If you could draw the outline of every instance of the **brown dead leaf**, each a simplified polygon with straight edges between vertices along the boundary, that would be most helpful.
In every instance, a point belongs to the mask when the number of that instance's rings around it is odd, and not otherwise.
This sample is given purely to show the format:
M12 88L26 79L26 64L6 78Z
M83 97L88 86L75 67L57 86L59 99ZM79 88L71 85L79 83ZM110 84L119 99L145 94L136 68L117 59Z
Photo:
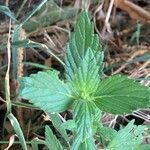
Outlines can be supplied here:
M114 4L116 7L121 9L127 12L130 16L132 18L136 20L141 21L145 23L150 23L150 13L139 6L133 3L128 0L115 0L114 3Z

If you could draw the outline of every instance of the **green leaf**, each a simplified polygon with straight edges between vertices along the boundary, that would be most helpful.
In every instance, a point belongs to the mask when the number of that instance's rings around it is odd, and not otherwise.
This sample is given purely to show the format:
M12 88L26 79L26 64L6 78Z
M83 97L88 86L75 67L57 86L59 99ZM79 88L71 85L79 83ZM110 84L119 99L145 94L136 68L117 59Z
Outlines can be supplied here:
M68 85L61 81L58 77L58 72L53 70L54 71L50 70L46 72L38 72L37 74L33 74L29 77L25 77L21 80L21 84L20 95L22 98L27 99L36 106L47 112L61 112L67 109L73 102L70 93L70 89L69 91Z
M75 26L74 33L73 33L69 42L66 47L65 52L65 70L66 78L69 80L73 80L75 74L77 70L80 66L84 57L85 57L86 53L90 47L93 52L93 54L98 56L98 53L101 57L101 59L97 59L97 63L99 67L100 66L102 66L102 65L103 55L101 51L102 49L100 45L98 36L94 34L94 29L93 25L90 21L90 19L87 12L86 11L82 11L80 14L80 15ZM100 71L102 71L102 67L100 69Z
M52 68L50 67L49 66L36 63L30 62L21 62L26 66L31 66L33 68L38 68L42 69L49 70Z
M93 134L95 134L96 133L98 128L100 124L100 122L102 115L102 111L100 109L96 108L97 110L96 109L96 114L94 116L94 120L92 130L93 128Z
M4 13L6 15L12 19L12 20L17 21L14 15L10 10L8 7L1 5L0 6L0 12Z
M70 119L71 120L68 120L64 122L63 123L61 126L64 130L65 129L73 131L73 132L77 130L76 123L75 125L75 121Z
M112 141L113 138L117 135L117 131L113 129L108 127L102 127L104 126L100 127L99 126L98 131L101 141L102 139L104 144L104 142L107 143L108 143L109 140L109 142Z
M45 129L45 136L46 140L45 138L46 144L49 150L63 150L63 149L60 143L56 137L53 133L51 129L50 130L49 126L46 126Z
M46 141L44 140L42 140L38 138L35 138L33 139L29 142L27 142L31 144L33 150L39 150L39 146L42 145L46 145Z
M90 137L91 135L92 137L92 129L91 127L94 120L94 117L96 113L96 109L97 111L95 104L93 102L82 100L77 100L74 105L73 111L75 122L77 126L77 135L81 137L81 141L84 141L85 139Z
M12 126L13 126L15 132L21 144L23 150L27 150L27 147L24 136L18 121L15 116L11 113L7 115L9 116L8 117L10 121Z
M69 141L66 130L62 127L63 123L58 114L56 113L48 113L50 112L47 113L50 118L50 120L51 120L53 125L63 137L66 141L67 143Z
M100 81L99 76L99 66L97 66L96 56L95 58L93 51L90 48L86 50L85 56L81 62L81 64L77 70L74 78L72 83L73 87L74 96L75 95L79 96L76 99L83 97L81 98L85 99L89 99L90 96L91 98L91 94L96 91ZM100 57L102 56L100 55L99 55Z
M95 145L95 141L94 141L93 137L89 137L91 138L87 138L84 142L81 143L80 139L76 139L73 144L71 148L71 150L97 150Z
M80 100L76 100L74 106L73 110L74 118L77 128L77 130L75 134L74 142L72 146L72 148L73 150L79 148L82 143L87 142L85 141L89 138L92 139L93 133L92 128L95 117L97 114L97 108L94 103L90 101Z
M115 114L120 114L129 113L136 109L145 108L149 106L150 102L150 89L144 86L142 86L138 83L132 80L127 78L127 77L116 75L117 76L112 76L107 79L100 82L97 92L95 93L95 97L94 101L98 108L103 111Z
M150 150L150 144L141 144L143 145L139 145L135 150Z
M32 148L34 150L39 150L38 148L38 144L39 143L35 142L35 140L32 140L31 142Z
M80 144L79 149L80 150L98 150L96 148L94 139L92 137L87 139L82 143Z
M143 138L142 133L143 135L145 126L138 126L134 125L134 120L133 120L128 123L128 124L125 128L120 130L117 134L115 138L110 142L107 148L109 150L136 150L137 146L138 146L142 143L143 139L142 141Z
M36 13L40 8L41 10L41 8L47 1L48 0L44 0L42 1L41 2L41 3L37 5L37 7L36 8L31 11L33 12L30 12L26 17L25 15L25 19L23 19L22 23L18 26L22 26Z

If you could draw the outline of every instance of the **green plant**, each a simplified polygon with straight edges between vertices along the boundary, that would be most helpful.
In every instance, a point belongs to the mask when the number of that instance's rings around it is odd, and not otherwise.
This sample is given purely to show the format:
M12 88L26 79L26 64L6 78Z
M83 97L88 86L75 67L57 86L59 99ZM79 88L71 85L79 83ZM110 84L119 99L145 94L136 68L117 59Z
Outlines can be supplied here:
M31 141L25 141L25 138L19 123L17 119L12 113L12 105L16 105L14 101L11 99L10 86L10 76L9 76L11 61L11 52L12 54L12 61L13 79L16 79L16 73L17 61L16 63L17 55L17 48L22 47L38 47L43 48L45 49L61 63L64 63L44 44L34 42L28 39L21 41L19 41L19 34L22 27L41 7L47 2L47 0L43 0L28 16L26 16L24 20L20 23L19 22L15 17L8 7L1 5L0 6L0 14L1 12L3 13L9 17L11 19L17 23L15 28L13 34L11 35L11 28L10 30L11 24L10 26L11 22L10 20L8 38L7 42L7 46L2 44L2 46L0 43L0 47L2 47L3 51L7 48L8 64L4 66L2 66L2 68L7 66L7 69L5 77L5 85L4 83L5 89L5 100L2 100L4 99L0 97L0 100L6 103L7 112L6 112L3 123L3 127L1 136L3 137L4 135L4 125L6 121L7 117L8 118L15 132L15 136L17 136L19 141L14 142L14 143L21 144L23 150L27 150L27 144L32 144L33 148L35 148L37 143L40 144L45 144L45 142L41 141L36 141L34 140L30 142ZM55 119L51 119L53 120L54 127L55 125L56 127L55 122L59 123L60 122L60 118L58 118L58 116L54 114L52 115L51 113L51 116ZM35 65L38 67L47 67L45 66L44 66L27 62L29 65ZM0 144L7 144L10 142L8 141L0 141ZM12 44L11 43L12 50L12 52L10 48L10 36L11 36L11 40ZM61 129L58 131L63 132L63 136L66 136L64 132L65 131ZM10 143L6 149L9 149L13 143L11 145ZM20 106L23 106L23 103L20 103ZM25 103L26 107L28 104L26 105Z
M73 110L73 119L70 123L75 128L72 128L73 133L73 137L71 147L72 150L88 150L96 149L95 142L93 136L96 132L98 130L101 137L101 129L107 134L112 132L112 136L109 143L105 145L107 150L119 150L123 143L128 143L124 148L126 150L132 149L136 149L138 145L142 144L142 134L144 131L144 126L138 126L133 125L133 121L130 122L127 127L123 129L118 132L108 130L107 128L103 130L100 125L99 120L101 116L101 111L102 111L114 114L124 114L129 113L139 108L145 108L149 106L150 92L148 88L140 85L140 84L127 78L128 77L118 75L110 77L104 80L101 80L101 77L103 69L103 53L101 44L99 42L99 38L94 32L93 24L91 23L87 11L82 11L77 21L74 31L71 36L70 40L65 49L65 60L64 58L65 66L65 74L66 80L63 81L59 79L59 72L55 70L50 70L46 72L41 72L34 74L29 77L24 77L21 81L22 87L20 91L20 97L27 99L36 106L49 113L57 113L62 112L70 108ZM59 150L63 148L62 147L50 129L46 126L46 136L48 146L51 149ZM55 144L53 146L50 143L55 140ZM51 138L47 139L49 135ZM124 134L124 138L120 138L123 136ZM102 138L103 140L106 138ZM128 142L128 138L130 141Z
M103 148L109 150L119 150L123 143L128 143L123 148L125 150L136 149L142 142L142 134L144 131L144 126L135 126L132 121L123 129L118 132L105 128L99 123L102 111L114 114L124 114L132 112L134 110L141 108L145 108L149 106L150 94L150 90L146 87L142 86L138 83L131 80L124 76L116 75L103 80L101 78L103 71L103 54L102 47L96 34L94 34L94 29L93 25L90 21L87 11L82 11L77 21L74 31L71 36L70 40L65 49L65 60L64 58L65 66L65 80L63 81L59 79L59 72L52 69L46 72L40 72L29 77L24 77L21 81L20 97L27 99L36 106L40 108L49 114L62 112L71 107L74 119L69 122L72 126L71 130L72 130L73 137L64 148L74 150L95 150L96 148L95 141L93 135L98 133L100 142L103 143ZM45 143L49 149L59 150L63 149L60 143L53 134L50 128L47 125L45 133L46 138ZM67 129L67 121L62 126ZM102 137L102 132L109 136L107 137ZM109 139L107 143L107 138Z

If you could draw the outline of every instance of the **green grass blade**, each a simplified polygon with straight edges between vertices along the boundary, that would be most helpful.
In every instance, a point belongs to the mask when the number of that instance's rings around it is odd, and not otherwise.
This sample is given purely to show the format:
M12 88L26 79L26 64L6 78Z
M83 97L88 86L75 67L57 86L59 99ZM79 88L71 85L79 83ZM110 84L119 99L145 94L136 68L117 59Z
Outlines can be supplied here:
M37 42L32 41L28 39L23 40L21 41L18 39L20 30L21 29L18 25L14 30L14 32L12 36L12 56L13 72L13 79L14 79L18 78L16 77L16 73L17 67L16 69L17 64L16 60L17 54L17 50L19 47L23 47L25 48L29 47L40 48L45 50L51 55L60 63L63 65L64 65L64 62L52 52L53 51L44 44ZM42 67L41 65L40 67Z
M19 140L23 150L27 150L27 148L24 136L18 121L15 116L11 113L7 115L9 116L8 117L10 121L12 126L13 126L15 132Z
M49 70L52 69L48 66L36 63L30 62L23 62L24 66L25 65L31 66L43 69Z
M142 144L135 149L137 150L150 150L150 144Z
M33 141L32 140L31 146L32 144L32 149L35 150L39 150L38 147L38 143L37 143Z
M67 134L66 130L62 127L63 122L62 121L59 116L58 113L47 113L50 118L50 119L52 122L55 128L56 128L66 141L68 143L69 140Z
M14 29L14 33L12 35L12 43L14 43L18 41L19 41L19 34L21 30L21 28L25 22L29 20L34 14L35 13L47 2L47 0L43 0L30 14L26 17L22 23L15 27L17 28ZM13 69L13 79L14 79L18 78L16 76L17 67L16 69L17 65L16 59L17 55L17 48L13 46L12 47L12 55Z
M14 15L7 6L0 5L0 12L4 13L6 15L12 19L13 20L17 22L17 21Z
M43 0L30 14L24 19L20 25L20 26L24 26L22 25L29 20L42 6L47 2L47 0Z
M35 150L39 150L38 144L39 145L46 145L46 142L43 140L41 140L37 138L36 138L31 141L32 149Z
M21 47L28 48L26 47L39 48L44 49L51 55L59 62L63 65L64 65L64 62L51 51L53 50L50 49L44 44L37 42L31 41L33 40L26 39L21 41L18 40L13 42L13 48L17 48Z

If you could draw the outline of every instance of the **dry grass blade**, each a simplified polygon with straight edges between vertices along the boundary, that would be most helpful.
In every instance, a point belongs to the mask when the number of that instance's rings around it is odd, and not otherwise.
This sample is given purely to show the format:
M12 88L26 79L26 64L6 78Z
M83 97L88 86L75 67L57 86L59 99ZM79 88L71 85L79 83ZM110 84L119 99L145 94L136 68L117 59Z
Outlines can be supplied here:
M15 140L15 135L12 135L9 140L9 144L7 148L5 148L5 150L9 150L9 149L13 144Z
M17 120L13 114L11 112L11 107L10 92L10 78L9 74L10 70L11 58L11 46L10 42L11 32L11 18L10 20L9 27L9 31L7 45L7 50L8 64L6 73L5 78L5 86L6 100L7 108L7 112L5 116L4 122L6 121L6 117L10 120L11 124L13 127L21 143L23 150L27 150L27 148L23 134L19 124Z
M114 2L114 0L113 0L111 1L110 2L109 7L107 13L105 21L105 23L104 27L102 31L102 37L104 38L106 34L106 29L109 33L113 32L111 30L109 21L112 10Z
M11 47L10 40L11 35L10 31L11 33L11 18L10 20L9 31L7 45L7 50L8 64L6 73L5 78L5 87L6 97L7 109L7 113L10 113L11 112L11 108L10 93L10 88L9 77L10 67L11 61L10 63L11 59L11 49L10 51Z
M114 4L116 7L121 9L127 12L128 12L128 13L130 16L132 18L139 21L150 23L150 13L139 6L133 3L128 0L115 0L114 3Z
M150 123L150 115L141 111L137 111L132 113L133 115L146 121L149 123Z

